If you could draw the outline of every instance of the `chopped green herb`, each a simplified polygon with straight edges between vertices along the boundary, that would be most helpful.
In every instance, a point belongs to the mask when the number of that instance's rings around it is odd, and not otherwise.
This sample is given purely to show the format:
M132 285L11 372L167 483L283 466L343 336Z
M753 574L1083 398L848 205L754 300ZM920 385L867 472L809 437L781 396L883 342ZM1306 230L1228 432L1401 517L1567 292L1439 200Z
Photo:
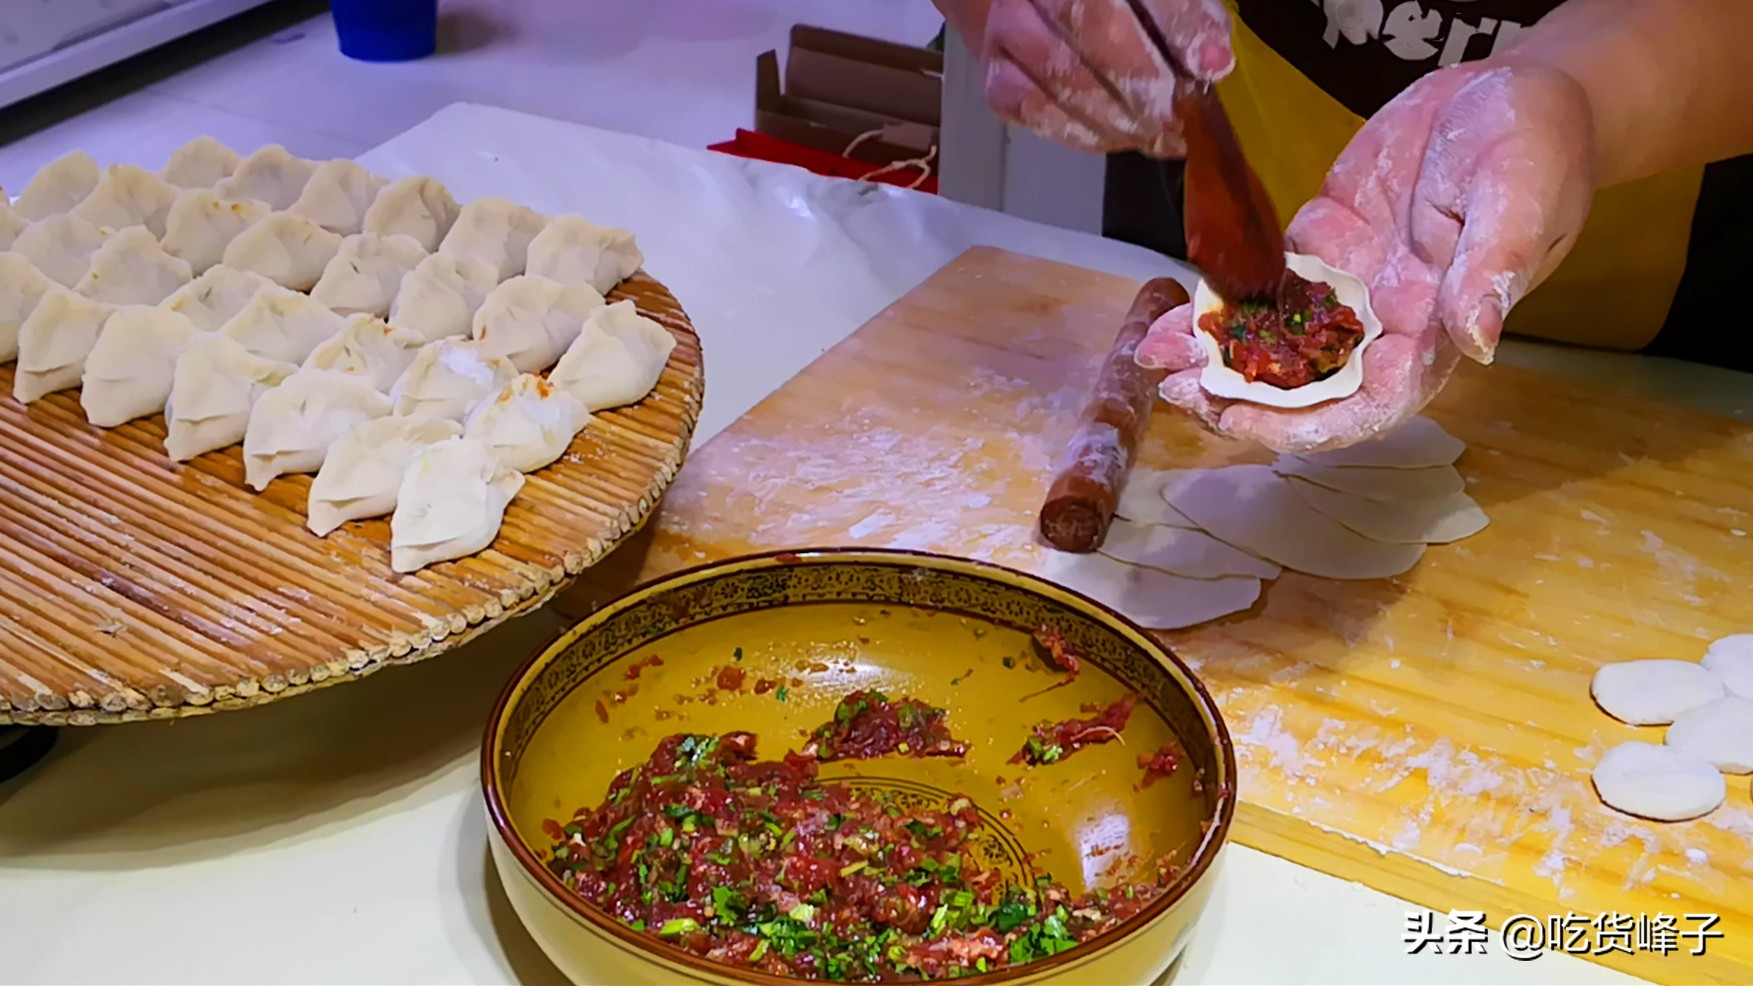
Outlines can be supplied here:
M689 933L700 930L700 926L694 918L678 918L665 921L658 932L660 936L669 937Z
M776 699L781 702L788 702L789 690L787 686L781 686L776 690L775 695Z

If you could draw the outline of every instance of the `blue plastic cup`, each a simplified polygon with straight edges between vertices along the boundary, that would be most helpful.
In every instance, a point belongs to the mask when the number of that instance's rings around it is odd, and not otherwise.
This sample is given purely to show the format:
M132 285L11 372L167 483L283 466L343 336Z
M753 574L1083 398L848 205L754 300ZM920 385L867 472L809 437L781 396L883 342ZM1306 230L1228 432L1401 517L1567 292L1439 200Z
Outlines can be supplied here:
M438 0L330 0L341 52L351 58L364 61L383 62L414 60L432 54L436 49Z

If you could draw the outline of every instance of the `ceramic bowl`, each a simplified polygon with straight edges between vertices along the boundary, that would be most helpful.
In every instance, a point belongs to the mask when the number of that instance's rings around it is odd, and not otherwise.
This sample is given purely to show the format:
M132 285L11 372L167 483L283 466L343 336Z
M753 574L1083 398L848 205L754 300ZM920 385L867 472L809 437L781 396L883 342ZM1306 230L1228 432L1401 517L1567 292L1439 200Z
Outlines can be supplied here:
M945 707L956 736L971 745L965 760L888 758L826 764L821 775L941 802L952 793L973 795L986 825L977 852L1021 884L1048 873L1077 893L1120 880L1126 863L1177 852L1184 872L1168 891L1127 923L1077 948L1025 965L964 977L968 983L1153 983L1178 955L1208 899L1234 810L1235 754L1214 702L1186 667L1146 632L1093 601L1033 577L982 563L916 553L854 549L792 552L746 558L689 570L636 590L581 622L521 667L500 698L485 736L482 769L492 855L512 905L541 947L572 981L591 984L784 983L790 980L707 961L624 926L567 890L543 864L551 856L543 820L569 820L576 808L600 804L614 775L647 759L660 738L677 732L755 732L764 758L777 758L832 715L839 698L856 689L876 689ZM1140 699L1121 741L1086 748L1059 763L1028 769L1007 763L1036 723L1087 716L1086 703L1108 704L1131 691ZM1085 670L1070 683L1046 663L1031 634L1041 624L1057 628L1084 660ZM1181 768L1145 787L1138 757L1173 740L1185 751ZM717 690L718 673L729 666L744 673L741 691Z

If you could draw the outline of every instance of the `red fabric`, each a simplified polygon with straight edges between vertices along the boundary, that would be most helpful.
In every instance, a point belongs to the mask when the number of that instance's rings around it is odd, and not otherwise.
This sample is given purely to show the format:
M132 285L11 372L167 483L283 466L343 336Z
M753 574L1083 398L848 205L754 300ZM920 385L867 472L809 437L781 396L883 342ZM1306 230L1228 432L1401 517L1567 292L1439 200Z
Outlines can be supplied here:
M712 145L707 149L740 157L794 165L824 176L854 179L863 179L881 166L797 144L767 135L738 128L735 140ZM917 166L885 172L868 180L906 187L919 177ZM934 173L918 186L917 190L933 194L937 193L937 179Z

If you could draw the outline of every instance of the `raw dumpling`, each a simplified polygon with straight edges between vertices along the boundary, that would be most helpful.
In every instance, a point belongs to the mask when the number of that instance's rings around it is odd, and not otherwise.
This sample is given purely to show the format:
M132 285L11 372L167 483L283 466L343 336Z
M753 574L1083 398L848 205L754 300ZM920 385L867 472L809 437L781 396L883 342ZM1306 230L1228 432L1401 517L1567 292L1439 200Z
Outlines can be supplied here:
M299 363L305 360L318 345L339 333L345 326L345 319L307 296L291 291L273 291L263 290L250 299L241 311L221 327L220 333L237 341L252 353L277 361Z
M159 413L170 395L177 359L200 332L186 316L155 306L133 305L121 308L108 319L85 363L80 400L89 422L98 427L115 427L134 419Z
M567 449L573 439L585 426L591 415L579 399L550 385L540 377L525 372L491 398L481 402L470 412L463 431L468 437L481 440L502 463L521 472L532 472L553 462Z
M66 213L83 201L97 187L101 176L95 161L84 151L75 150L43 167L24 189L14 207L19 215L29 221L39 221L54 215Z
M463 437L448 439L423 448L411 460L398 490L398 501L391 523L391 565L396 572L413 572L433 563L471 555L488 547L496 537L507 505L525 483L522 475L500 463L480 440Z
M413 237L362 233L346 237L339 250L327 264L311 293L313 298L341 314L367 313L383 317L388 315L401 282L428 254Z
M394 511L403 475L413 457L424 447L461 435L461 425L451 420L419 415L382 417L357 424L330 446L328 455L312 483L307 503L307 527L318 536L325 536L346 521L381 516Z
M397 415L425 414L462 421L475 403L497 392L518 375L509 360L488 353L472 340L448 338L426 344L390 391Z
M231 267L260 273L284 287L297 291L308 291L317 283L325 267L341 248L343 236L324 229L302 216L279 212L270 215L242 231L225 248L221 261Z
M211 190L198 189L181 192L167 215L162 244L167 253L188 261L196 274L202 273L220 263L229 244L247 228L267 217L272 211L267 204L258 200L225 201Z
M594 310L578 339L573 342L549 376L550 382L580 398L592 412L641 401L656 385L675 345L675 338L659 324L639 314L632 301L623 301Z
M177 195L176 189L157 175L132 165L116 164L109 167L92 192L68 213L98 227L120 230L135 226L145 226L155 238L165 235L167 215Z
M315 471L321 467L330 445L358 423L389 415L391 402L362 377L340 371L300 370L260 397L251 410L243 444L246 483L258 492L280 475Z
M217 331L243 310L254 297L265 290L275 293L286 291L264 276L219 265L212 267L166 299L161 306L187 316L200 331Z
M442 183L430 177L408 177L393 182L380 192L365 213L362 225L363 231L387 235L408 235L414 237L429 252L435 252L457 218L460 207Z
M94 300L114 305L156 305L192 280L191 267L186 261L170 256L146 228L133 225L112 236L93 254L87 271L76 287L77 292Z
M428 341L449 337L468 335L475 315L498 282L496 269L485 261L436 253L428 256L403 280L390 310L389 323L394 326L417 332Z
M564 215L551 220L529 245L526 272L566 283L590 284L598 292L605 295L619 283L639 269L644 259L632 233L624 229L598 226L577 215Z
M493 265L500 281L524 272L530 243L543 227L546 219L539 213L501 198L487 198L472 202L462 208L454 224L441 242L440 251L455 256L484 260Z
M0 364L17 358L20 328L54 284L34 266L22 257L12 253L0 253Z
M295 203L319 165L315 162L294 157L279 145L266 145L241 161L232 175L215 184L215 191L223 198L231 200L262 200L276 210L283 210Z
M51 279L65 287L73 288L85 274L90 265L90 257L104 244L105 232L82 220L64 215L54 215L28 226L17 238L10 249L28 260Z
M97 340L100 330L115 308L52 285L19 329L18 356L13 393L15 400L27 404L56 391L77 386L83 374L85 361Z
M374 315L360 314L349 317L342 331L317 346L303 364L303 369L336 370L365 376L375 389L387 392L414 359L423 342L416 334L392 328Z
M297 199L287 210L310 219L326 229L345 235L361 232L363 218L378 194L387 185L387 180L371 173L350 160L337 159L322 163L317 167Z
M13 209L3 190L0 190L0 250L9 250L19 235L28 227L29 223Z
M241 162L240 155L210 136L203 136L194 139L174 152L159 176L174 186L187 189L212 187L235 172Z
M522 373L541 371L553 365L581 333L592 312L605 304L602 296L586 283L565 284L533 275L519 275L503 282L489 294L473 319L470 335L490 352L506 357Z
M298 370L295 365L266 359L247 352L237 341L220 334L199 334L176 361L171 392L164 406L167 434L165 448L172 461L186 461L205 452L229 446L243 438L255 400Z

